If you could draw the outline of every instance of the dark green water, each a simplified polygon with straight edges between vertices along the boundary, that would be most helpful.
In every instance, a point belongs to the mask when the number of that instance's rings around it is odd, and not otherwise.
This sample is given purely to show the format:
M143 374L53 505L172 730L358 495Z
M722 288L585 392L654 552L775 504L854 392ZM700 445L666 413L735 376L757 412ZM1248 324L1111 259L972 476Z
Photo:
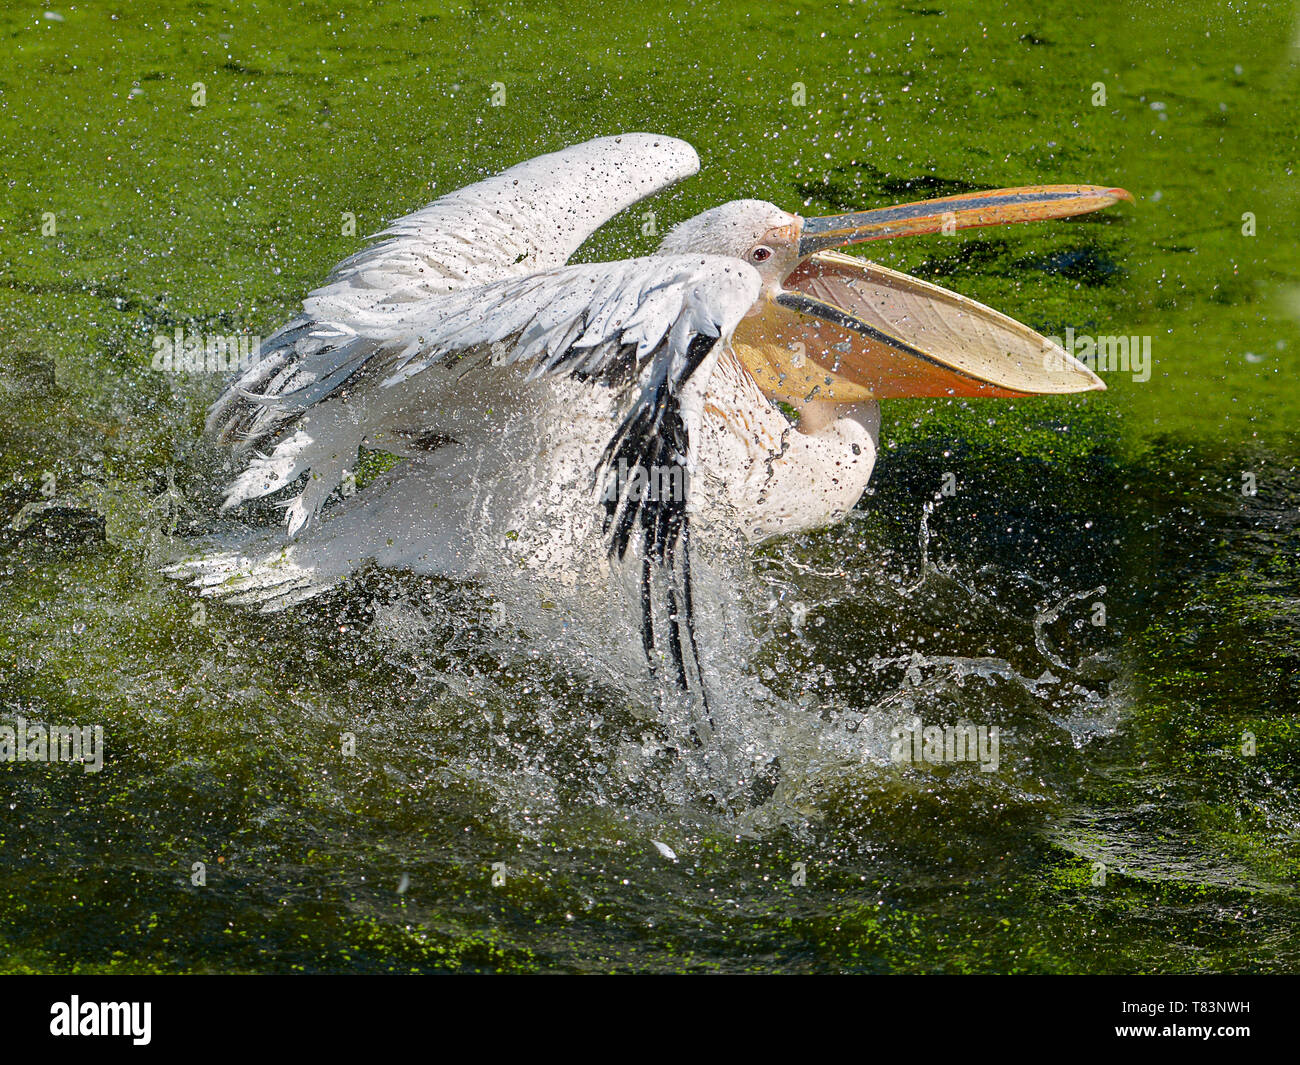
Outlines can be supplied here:
M304 7L179 5L166 19L91 5L0 13L0 719L104 725L105 768L0 763L0 969L22 971L525 971L1282 972L1300 965L1300 680L1298 261L1295 233L1297 11L1285 4L1089 7L1052 1L1010 10L899 4L558 5ZM359 235L495 168L589 137L636 128L683 136L701 151L702 174L651 204L666 225L723 200L754 195L809 214L1005 185L1073 181L1125 185L1138 202L1069 222L876 246L878 259L981 299L1043 331L1151 336L1151 379L1108 373L1105 396L1009 403L900 402L888 405L874 487L845 525L763 547L745 579L753 652L717 682L730 697L725 774L704 755L674 756L660 724L602 672L592 650L486 626L475 589L374 573L332 597L278 618L196 603L156 570L215 531L219 459L198 437L219 379L152 372L152 338L178 328L268 334L359 238L341 235L341 213L355 213ZM891 765L888 729L909 717L1000 726L999 768ZM589 258L650 251L635 211L594 238ZM959 492L935 498L950 471Z

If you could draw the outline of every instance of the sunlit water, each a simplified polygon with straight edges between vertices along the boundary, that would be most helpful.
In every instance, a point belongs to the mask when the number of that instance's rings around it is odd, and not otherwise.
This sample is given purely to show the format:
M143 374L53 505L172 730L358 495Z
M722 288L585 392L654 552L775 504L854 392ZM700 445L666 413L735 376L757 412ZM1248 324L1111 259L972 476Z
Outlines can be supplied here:
M237 13L225 29L125 27L111 49L77 18L15 33L14 60L46 69L65 95L24 89L26 74L7 68L3 86L28 119L4 127L12 178L4 235L0 719L103 725L105 767L0 764L0 940L6 968L158 970L1183 971L1295 969L1300 782L1296 771L1300 596L1295 547L1300 500L1285 372L1295 328L1281 325L1261 279L1286 272L1265 211L1255 245L1238 238L1239 188L1262 189L1270 156L1252 141L1273 59L1259 32L1209 9L1163 58L1137 50L1132 26L1048 5L1023 18L873 6L867 19L814 6L817 32L799 33L764 7L722 48L694 22L619 11L616 70L602 49L568 61L544 42L564 18L534 4L497 28L464 11L433 28L396 6L346 27L370 51L305 71L301 54L340 55L336 27L293 23L286 53ZM655 204L663 222L734 196L757 195L813 213L958 191L977 181L1113 180L1134 189L1142 208L1111 218L881 249L881 260L983 299L1050 333L1074 326L1156 334L1156 377L1075 402L890 404L873 488L844 524L745 550L723 537L703 543L697 606L710 715L644 670L634 609L608 590L366 572L329 596L273 616L199 600L158 571L206 543L236 543L252 529L216 513L219 459L197 443L200 412L219 384L150 372L150 338L185 324L269 330L357 239L336 236L341 209L380 221L499 164L618 127L685 134L706 156L698 183ZM998 728L997 765L899 760L896 729L915 723ZM175 110L170 32L220 57L202 71L223 111ZM754 55L786 56L815 103L794 119ZM592 255L645 253L641 218L600 238ZM488 111L468 86L506 78L512 107ZM1062 85L1111 84L1110 107L1084 106ZM29 238L28 222L52 208L62 221L58 241ZM265 162L266 143L293 143L295 163ZM140 67L139 87L116 83L124 54ZM401 51L433 37L464 43L454 50Z

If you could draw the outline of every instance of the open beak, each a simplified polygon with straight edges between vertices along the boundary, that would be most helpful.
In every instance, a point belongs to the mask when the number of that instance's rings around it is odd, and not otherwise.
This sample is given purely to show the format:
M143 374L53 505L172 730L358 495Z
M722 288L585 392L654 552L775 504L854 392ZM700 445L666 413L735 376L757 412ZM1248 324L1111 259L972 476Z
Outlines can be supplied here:
M767 394L799 405L815 400L849 402L902 397L1000 397L1068 393L1106 388L1095 374L1059 347L1021 323L956 293L869 262L828 250L865 241L975 227L1066 217L1092 211L1132 197L1124 189L1072 185L993 190L874 210L804 220L799 235L800 264L785 280L783 290L740 324L732 340L736 353Z

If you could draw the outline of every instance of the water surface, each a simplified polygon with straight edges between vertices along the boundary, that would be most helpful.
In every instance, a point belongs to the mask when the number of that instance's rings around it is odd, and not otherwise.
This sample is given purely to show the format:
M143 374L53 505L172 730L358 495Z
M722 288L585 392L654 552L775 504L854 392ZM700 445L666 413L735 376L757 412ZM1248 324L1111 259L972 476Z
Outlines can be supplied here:
M0 969L23 971L622 971L1137 972L1294 971L1298 961L1300 597L1294 207L1296 28L1288 5L1121 6L1103 14L1054 0L1010 9L882 3L603 5L373 5L339 14L256 4L180 5L166 19L100 4L0 14L0 391L0 719L104 725L107 757L99 774L66 765L0 764ZM157 570L233 523L216 515L220 458L199 437L218 378L154 372L152 338L178 329L269 335L333 264L391 217L529 155L630 128L684 136L701 151L702 174L647 205L662 228L725 199L754 196L815 214L996 186L1075 181L1125 185L1138 203L1072 221L875 246L877 258L998 307L1045 333L1151 336L1150 380L1109 372L1106 395L1001 403L917 401L888 404L873 489L842 526L769 544L740 566L732 599L712 601L740 651L713 664L721 735L698 751L619 674L609 644L560 614L539 630L498 623L478 587L373 572L328 598L274 618L196 601ZM916 718L1000 728L999 767L893 762L890 729ZM591 259L651 251L640 208L606 227L581 254Z

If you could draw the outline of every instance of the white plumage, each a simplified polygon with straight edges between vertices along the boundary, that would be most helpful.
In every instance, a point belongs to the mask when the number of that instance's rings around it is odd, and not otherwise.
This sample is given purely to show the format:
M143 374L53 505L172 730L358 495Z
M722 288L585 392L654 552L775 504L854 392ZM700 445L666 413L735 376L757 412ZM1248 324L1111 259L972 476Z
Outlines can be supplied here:
M639 557L644 642L652 652L658 615L682 683L693 652L689 533L702 508L754 540L840 519L859 499L875 465L879 396L910 394L1010 395L1100 386L1098 380L1067 357L1052 371L1034 367L1036 334L967 300L947 315L942 352L923 351L887 331L898 321L881 314L884 273L856 276L852 259L819 255L820 248L902 232L930 232L918 205L808 222L763 201L738 201L706 212L672 230L655 256L571 266L567 260L598 227L631 204L698 170L696 153L686 142L649 133L601 138L525 162L393 222L378 242L341 263L213 406L207 428L244 466L226 488L224 508L285 491L287 535L173 566L204 592L274 611L314 595L364 563L468 577L509 560L564 581ZM1026 200L1027 189L939 201L960 226L1046 202L1058 216L1071 185ZM356 465L361 446L390 452L404 460L364 491L322 510ZM1015 346L1002 372L973 376L959 361L964 338L993 351ZM907 291L907 317L962 298L918 283ZM780 411L774 397L798 407L798 424ZM895 385L892 358L912 377ZM651 589L666 600L657 613Z

